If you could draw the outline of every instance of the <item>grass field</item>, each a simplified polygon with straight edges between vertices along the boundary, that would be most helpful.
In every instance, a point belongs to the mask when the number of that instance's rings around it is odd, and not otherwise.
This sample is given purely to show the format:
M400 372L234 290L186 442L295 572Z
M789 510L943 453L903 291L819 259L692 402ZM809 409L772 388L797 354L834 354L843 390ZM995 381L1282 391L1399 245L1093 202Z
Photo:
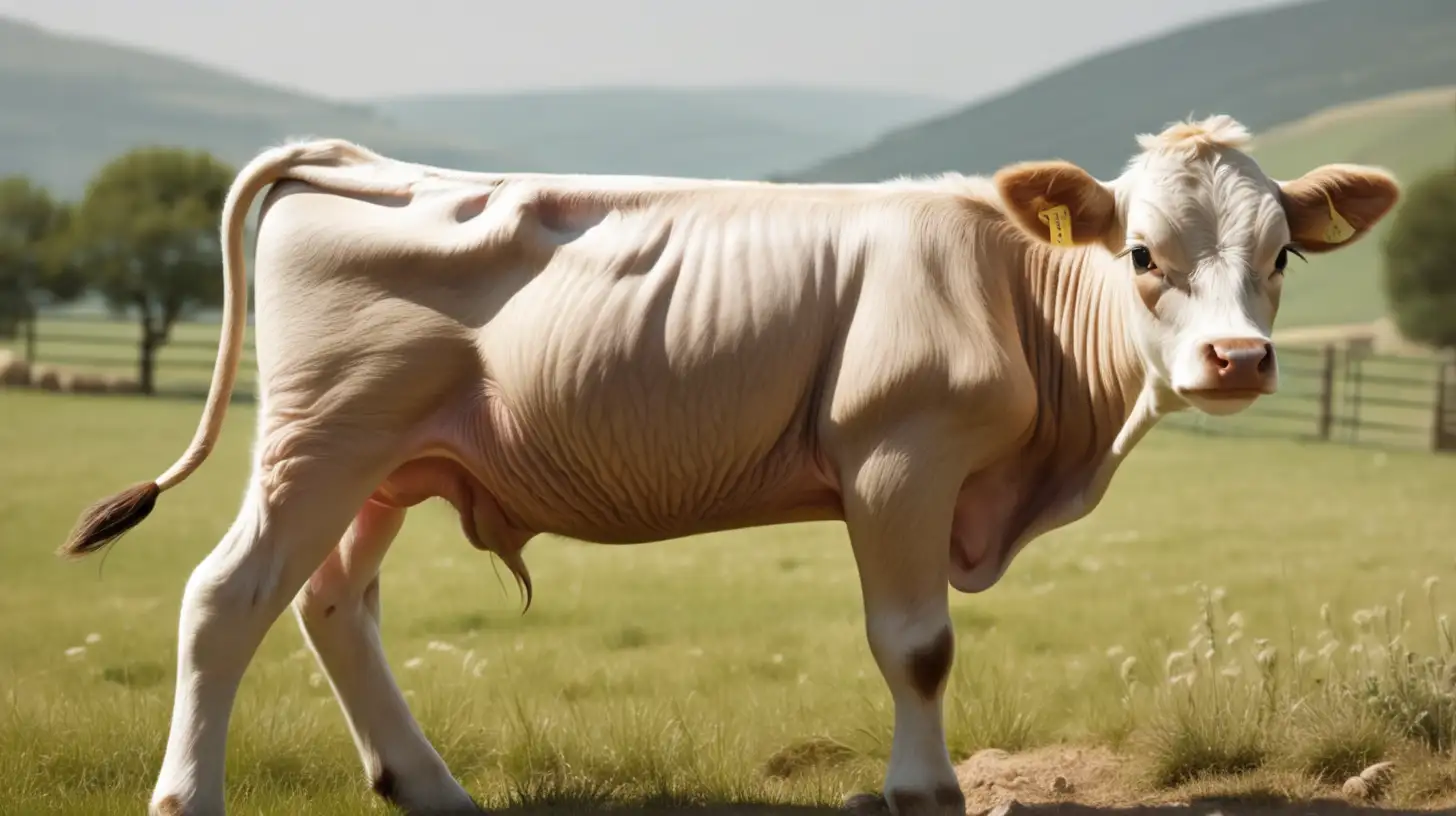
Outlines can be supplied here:
M1303 797L1336 793L1343 775L1382 755L1400 760L1392 804L1456 806L1456 691L1447 599L1456 579L1456 461L1449 457L1158 431L1142 444L1092 517L1036 543L986 595L951 597L959 636L948 710L949 735L958 760L985 746L1019 750L1065 744L1114 753L1118 771L1078 796L1094 803L1168 800L1217 790ZM588 802L677 802L683 813L765 813L705 805L770 803L828 808L848 793L878 788L890 732L890 703L864 644L856 579L842 525L798 525L619 549L541 538L526 550L537 594L526 616L504 569L466 545L447 506L417 508L383 570L386 652L427 732L463 783L488 807L580 814ZM50 555L84 505L168 465L192 434L199 406L192 402L0 392L0 690L0 813L125 814L142 809L159 763L170 709L177 605L186 576L228 526L243 488L252 410L236 406L218 450L194 478L167 495L150 521L102 558L68 565ZM235 813L384 813L368 793L340 713L290 618L275 625L244 681L231 731L228 792ZM1381 632L1385 615L1399 613L1397 640ZM1385 661L1407 647L1417 654L1410 666Z

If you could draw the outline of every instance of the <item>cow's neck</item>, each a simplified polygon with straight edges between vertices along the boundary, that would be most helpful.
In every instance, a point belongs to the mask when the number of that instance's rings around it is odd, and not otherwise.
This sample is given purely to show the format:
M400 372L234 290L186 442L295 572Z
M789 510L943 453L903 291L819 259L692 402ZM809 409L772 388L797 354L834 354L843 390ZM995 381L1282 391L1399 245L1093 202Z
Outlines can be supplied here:
M1026 358L1038 384L1038 409L1034 430L1019 455L1031 507L1037 510L1019 537L1029 539L1083 516L1099 503L1118 464L1158 419L1160 407L1128 325L1129 309L1141 308L1123 275L1129 274L1103 247L1092 245L1061 252L1040 244L1025 248L1017 308Z
M1120 462L1157 420L1160 407L1125 322L1132 292L1113 277L1120 272L1110 254L1098 246L1064 251L1023 242L1011 256L1014 298L1025 358L1038 386L1038 406L1032 429L1021 447L967 483L960 512L965 513L969 533L988 536L981 550L989 559L965 581L967 588L983 588L995 582L1018 551L1033 539L1084 516L1098 504Z

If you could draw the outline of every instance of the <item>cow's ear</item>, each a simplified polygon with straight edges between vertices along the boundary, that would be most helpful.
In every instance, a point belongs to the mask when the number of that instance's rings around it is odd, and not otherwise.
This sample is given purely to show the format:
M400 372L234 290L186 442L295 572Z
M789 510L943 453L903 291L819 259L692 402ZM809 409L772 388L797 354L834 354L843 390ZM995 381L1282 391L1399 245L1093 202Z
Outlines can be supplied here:
M1098 243L1107 245L1114 240L1119 244L1115 195L1110 188L1076 165L1060 160L1018 163L1004 168L994 176L994 182L1009 214L1020 227L1043 242L1064 246Z
M1328 164L1317 168L1296 179L1280 183L1282 203L1288 222L1292 241L1305 251L1317 253L1338 249L1359 239L1392 210L1400 196L1400 187L1392 175L1377 168L1347 164Z

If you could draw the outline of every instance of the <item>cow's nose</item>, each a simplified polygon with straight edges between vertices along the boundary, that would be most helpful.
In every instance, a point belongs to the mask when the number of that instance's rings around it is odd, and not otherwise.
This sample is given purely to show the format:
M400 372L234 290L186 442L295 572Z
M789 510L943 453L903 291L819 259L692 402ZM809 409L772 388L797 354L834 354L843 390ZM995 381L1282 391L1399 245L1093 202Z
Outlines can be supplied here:
M1238 338L1213 340L1205 345L1205 359L1219 389L1238 390L1264 390L1273 372L1275 359L1273 345L1260 339Z

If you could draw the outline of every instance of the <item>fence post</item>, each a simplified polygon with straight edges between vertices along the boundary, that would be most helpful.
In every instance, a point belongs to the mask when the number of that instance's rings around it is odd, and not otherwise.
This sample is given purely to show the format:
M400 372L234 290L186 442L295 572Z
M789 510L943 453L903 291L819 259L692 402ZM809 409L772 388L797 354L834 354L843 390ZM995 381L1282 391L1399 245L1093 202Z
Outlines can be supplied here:
M25 358L27 364L33 372L36 365L37 351L37 330L36 326L38 319L36 315L32 314L25 322Z
M1333 344L1325 344L1323 351L1323 356L1319 402L1319 411L1317 419L1317 434L1319 439L1326 441L1330 440L1333 420L1335 349Z
M1437 365L1436 391L1434 402L1432 429L1432 450L1438 452L1456 449L1456 429L1447 428L1452 419L1448 415L1456 406L1448 406L1448 394L1453 384L1449 372L1456 364L1447 360L1441 360Z

